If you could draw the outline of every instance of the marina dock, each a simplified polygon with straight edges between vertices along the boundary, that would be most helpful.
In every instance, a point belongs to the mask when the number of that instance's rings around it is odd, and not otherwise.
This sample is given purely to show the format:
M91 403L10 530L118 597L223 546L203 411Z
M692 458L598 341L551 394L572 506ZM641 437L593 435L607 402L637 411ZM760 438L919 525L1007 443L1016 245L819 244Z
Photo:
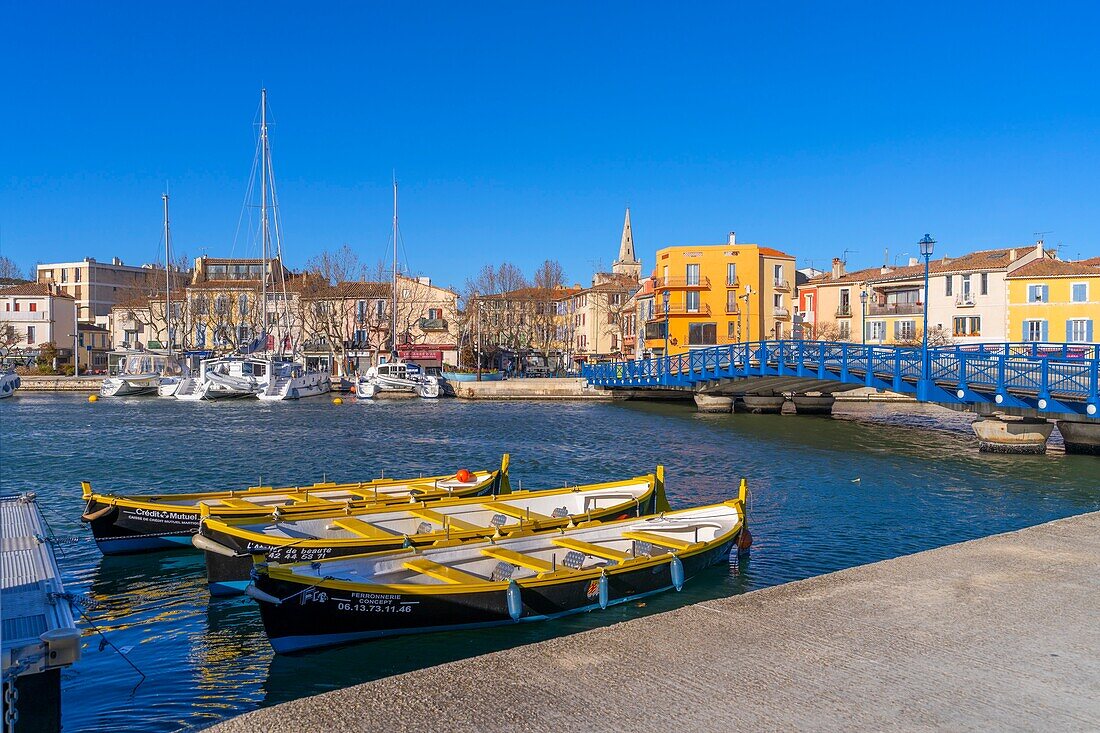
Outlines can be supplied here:
M64 591L59 570L49 540L50 533L31 493L20 496L0 497L0 610L2 614L2 660L4 719L14 721L13 730L19 733L59 731L61 710L60 670L74 663L80 656L81 641L68 601L63 597Z
M400 675L255 711L213 727L219 733L266 731L402 729L480 731L490 727L530 731L789 730L1096 730L1100 725L1096 680L1100 678L1100 629L1095 622L1100 588L1100 511L680 609L578 634Z

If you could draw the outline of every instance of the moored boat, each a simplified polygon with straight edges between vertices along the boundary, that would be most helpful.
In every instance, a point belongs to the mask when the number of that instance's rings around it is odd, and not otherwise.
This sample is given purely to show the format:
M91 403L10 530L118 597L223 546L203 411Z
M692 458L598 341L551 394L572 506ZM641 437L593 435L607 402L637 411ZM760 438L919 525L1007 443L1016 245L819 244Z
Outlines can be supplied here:
M21 384L20 376L11 371L0 372L0 398L12 397Z
M663 489L664 468L659 465L655 473L626 480L540 491L518 491L505 496L448 499L344 512L328 512L306 517L246 519L205 518L191 542L205 553L208 582L214 596L243 592L248 583L253 564L252 554L265 554L268 560L284 563L441 544L525 532L551 530L584 522L638 517L668 508Z
M705 568L725 561L745 528L745 483L738 498L720 504L505 539L463 543L456 546L396 551L289 564L258 563L246 592L258 602L266 633L276 653L284 653L387 636L432 631L475 628L547 619L632 601L670 589L679 590L687 580Z
M93 492L90 482L82 482L83 498L87 503L81 520L89 524L98 547L105 554L121 554L191 546L191 537L197 532L204 513L232 518L301 516L339 509L349 511L369 506L455 497L510 493L508 474L509 455L505 453L499 470L470 472L462 470L458 474L407 479L380 479L347 483L324 482L306 486L283 487L257 486L241 490L149 495L120 495Z

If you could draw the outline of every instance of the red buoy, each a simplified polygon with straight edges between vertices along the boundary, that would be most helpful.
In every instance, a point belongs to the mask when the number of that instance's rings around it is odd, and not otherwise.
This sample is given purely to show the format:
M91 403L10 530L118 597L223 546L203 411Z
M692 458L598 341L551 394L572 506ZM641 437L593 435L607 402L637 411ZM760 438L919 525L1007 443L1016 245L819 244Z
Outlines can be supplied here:
M461 483L470 483L473 479L473 474L467 469L463 468L456 473L455 478Z
M752 537L747 527L744 527L741 532L738 538L737 545L739 552L744 552L748 551L752 544Z

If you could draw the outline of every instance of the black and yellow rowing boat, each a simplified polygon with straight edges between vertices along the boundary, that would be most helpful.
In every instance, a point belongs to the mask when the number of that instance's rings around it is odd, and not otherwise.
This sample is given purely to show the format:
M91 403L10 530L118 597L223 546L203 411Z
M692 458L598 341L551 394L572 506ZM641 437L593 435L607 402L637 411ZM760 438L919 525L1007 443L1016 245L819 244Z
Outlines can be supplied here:
M371 506L388 505L411 501L433 501L439 499L509 493L508 467L509 455L504 454L500 469L406 479L378 479L349 483L322 482L307 486L281 487L255 486L242 490L150 495L95 493L89 482L82 482L83 498L87 503L81 520L89 524L98 547L105 554L121 554L192 546L191 537L198 532L200 519L205 515L228 518L299 517L338 510L348 511Z
M686 580L707 567L725 561L745 529L745 484L743 480L739 497L723 503L648 516L447 547L403 550L289 564L257 563L253 582L245 591L258 602L266 633L276 652L283 653L400 634L481 627L549 619L572 613L600 609L683 586Z
M191 538L194 545L205 553L208 582L213 596L244 592L253 566L252 554L265 554L268 561L286 563L415 547L440 546L493 536L498 538L612 519L638 517L667 509L663 486L664 468L659 465L654 473L625 480L548 490L514 492L505 496L458 498L352 510L334 511L300 517L229 519L222 517L204 517L198 533Z

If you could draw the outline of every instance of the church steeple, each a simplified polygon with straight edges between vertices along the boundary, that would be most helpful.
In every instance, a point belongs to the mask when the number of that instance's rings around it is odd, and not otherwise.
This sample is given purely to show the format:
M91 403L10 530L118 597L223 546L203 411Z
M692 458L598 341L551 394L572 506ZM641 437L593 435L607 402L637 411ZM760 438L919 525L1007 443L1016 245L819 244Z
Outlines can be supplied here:
M612 271L616 274L629 275L640 280L641 274L641 264L635 254L630 217L630 210L627 206L618 257L613 266Z

